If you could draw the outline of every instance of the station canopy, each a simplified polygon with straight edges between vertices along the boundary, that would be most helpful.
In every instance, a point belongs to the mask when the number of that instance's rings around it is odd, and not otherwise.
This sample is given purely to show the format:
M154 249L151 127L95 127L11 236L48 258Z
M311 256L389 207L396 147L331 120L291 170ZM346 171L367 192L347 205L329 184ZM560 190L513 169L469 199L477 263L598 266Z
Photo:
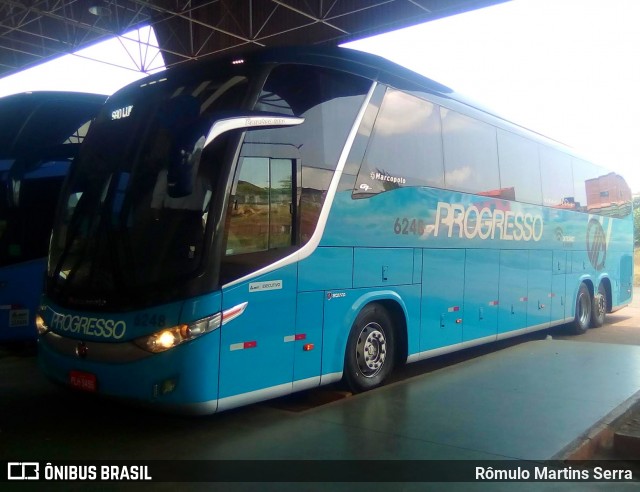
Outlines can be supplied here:
M0 4L0 78L144 26L153 26L165 64L170 66L220 53L251 47L310 44L338 44L502 2L506 0L3 0Z

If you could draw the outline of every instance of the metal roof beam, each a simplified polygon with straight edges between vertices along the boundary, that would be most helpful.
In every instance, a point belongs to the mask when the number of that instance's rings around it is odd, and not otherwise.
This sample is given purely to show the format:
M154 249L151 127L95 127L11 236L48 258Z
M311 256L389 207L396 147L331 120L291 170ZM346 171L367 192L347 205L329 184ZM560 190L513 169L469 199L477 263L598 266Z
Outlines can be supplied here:
M311 19L316 23L321 23L327 26L343 33L344 34L349 34L348 32L336 26L321 18L316 17L290 5L281 0L270 0L274 3L305 17Z
M266 46L262 44L242 36L220 28L194 18L192 18L180 12L173 11L150 3L143 0L130 0L133 2L166 15L170 17L175 17L183 19L206 28L234 38L242 41L245 43L254 43L260 46ZM195 10L190 8L189 12Z

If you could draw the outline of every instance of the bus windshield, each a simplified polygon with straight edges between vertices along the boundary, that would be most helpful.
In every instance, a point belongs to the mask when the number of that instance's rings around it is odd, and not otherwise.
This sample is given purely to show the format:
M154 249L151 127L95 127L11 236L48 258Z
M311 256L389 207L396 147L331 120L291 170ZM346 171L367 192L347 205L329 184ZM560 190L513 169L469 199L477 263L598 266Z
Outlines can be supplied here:
M120 307L134 292L162 286L175 280L197 275L202 263L209 212L208 207L218 180L216 166L198 166L205 153L209 162L220 163L224 152L223 138L204 148L205 137L221 111L240 110L247 97L250 77L238 70L231 73L218 72L217 77L192 79L187 82L174 78L164 79L135 91L122 93L109 100L91 132L71 174L60 203L52 239L48 269L49 286L72 301L81 297L83 305L104 306L117 299Z
M0 266L12 265L44 257L47 251L53 219L52 209L57 200L58 194L73 158L76 154L96 112L104 101L104 95L44 92L19 94L0 99Z

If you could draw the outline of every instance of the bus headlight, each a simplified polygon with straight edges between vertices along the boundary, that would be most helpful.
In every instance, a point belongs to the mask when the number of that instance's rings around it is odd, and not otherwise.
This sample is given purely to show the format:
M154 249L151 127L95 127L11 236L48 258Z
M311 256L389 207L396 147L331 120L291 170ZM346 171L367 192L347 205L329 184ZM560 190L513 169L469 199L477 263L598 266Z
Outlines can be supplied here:
M163 329L150 335L144 336L134 340L134 343L140 347L152 353L158 353L163 352L219 328L221 324L221 313L214 314L216 315L201 319L189 324L183 324Z
M49 331L49 328L44 320L44 318L39 314L38 313L35 317L35 325L39 336L40 335L41 336L45 334Z

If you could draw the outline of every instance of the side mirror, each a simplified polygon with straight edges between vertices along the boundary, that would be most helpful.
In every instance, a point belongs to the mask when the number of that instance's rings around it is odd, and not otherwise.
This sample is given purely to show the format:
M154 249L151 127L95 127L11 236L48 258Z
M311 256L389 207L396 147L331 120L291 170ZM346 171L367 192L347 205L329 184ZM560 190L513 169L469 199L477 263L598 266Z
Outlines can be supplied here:
M211 127L206 137L197 141L191 154L185 153L171 163L167 176L167 195L172 198L180 198L190 195L193 191L193 186L198 172L198 168L202 151L218 137L224 133L234 130L244 129L295 126L304 122L304 118L280 115L282 114L255 112L217 119Z
M194 145L190 152L185 150L181 150L179 155L175 155L175 160L172 160L167 172L167 195L172 198L181 198L190 195L193 191L194 182L197 175L200 158L203 148L204 137L201 137Z

